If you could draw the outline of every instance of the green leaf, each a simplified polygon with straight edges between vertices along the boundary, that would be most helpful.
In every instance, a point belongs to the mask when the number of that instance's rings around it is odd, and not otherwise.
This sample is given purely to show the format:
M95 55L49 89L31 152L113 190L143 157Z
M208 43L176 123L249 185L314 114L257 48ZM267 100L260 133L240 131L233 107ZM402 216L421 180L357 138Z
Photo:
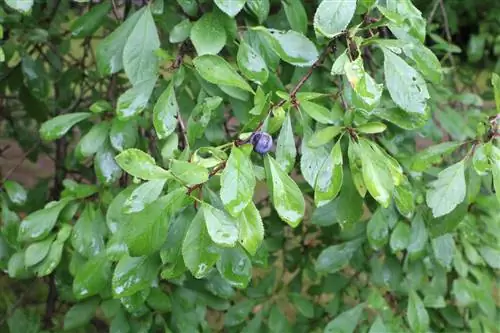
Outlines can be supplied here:
M182 207L186 195L185 190L181 188L161 197L145 207L142 211L133 214L123 227L125 227L122 233L123 239L129 250L130 255L137 256L150 255L160 250L166 239L172 213L173 213Z
M332 124L338 119L335 119L335 115L331 112L325 107L316 103L307 101L301 101L300 106L301 110L308 114L312 118L318 122L324 124Z
M205 98L202 102L198 103L192 111L188 120L187 127L187 132L188 140L191 145L194 145L196 140L202 137L205 133L208 126L214 110L217 110L221 104L223 100L217 96Z
M276 304L271 308L268 320L269 332L274 333L285 332L289 332L290 328L288 324L288 321L284 314L280 311L279 307Z
M272 200L274 207L281 219L293 227L297 227L304 217L305 209L305 202L301 191L293 179L284 172L276 161L268 154L266 154L264 162L265 162L266 176L268 180L268 186L272 194Z
M29 310L21 308L17 308L10 313L5 319L9 328L10 332L35 333L47 333L47 331L40 331L40 315L34 311Z
M281 59L290 64L295 66L304 67L312 66L319 56L316 46L306 37L300 33L292 30L287 31L283 31L272 29L258 28L259 30L263 30L269 38L273 50Z
M111 145L114 149L120 152L129 148L133 148L138 140L138 128L137 121L131 119L129 120L121 120L116 118L112 120L111 128L109 133L109 137Z
M281 167L284 172L288 173L292 170L295 165L296 157L297 153L291 120L291 116L289 111L286 116L280 131L277 142L276 155L276 161Z
M26 267L34 266L42 261L48 254L51 246L55 238L55 235L51 235L45 239L41 241L30 244L26 249L24 256L24 263Z
M72 23L70 29L73 36L78 38L87 37L93 35L98 29L102 24L112 6L111 2L103 2L103 3L93 6L88 12L81 16Z
M411 223L410 241L407 248L409 255L409 257L415 259L421 256L427 244L428 236L428 232L424 222L421 215L417 214L413 219Z
M432 210L433 216L437 217L445 215L451 212L459 204L465 199L466 191L466 187L464 169L464 162L461 161L441 171L438 175L438 179L430 183L431 187L427 190L426 197L426 203Z
M247 78L259 84L264 84L268 79L269 71L265 62L258 52L255 51L252 47L242 40L239 46L237 56L237 60L238 66L243 75Z
M188 38L189 38L191 30L193 25L189 19L184 19L173 27L169 34L169 42L172 43L178 43L182 42Z
M377 333L386 332L388 331L386 326L385 326L381 317L379 316L377 316L377 317L373 323L368 333Z
M355 128L358 132L366 134L375 134L383 132L387 129L386 125L380 122L370 122L359 126Z
M209 236L203 214L203 209L201 209L193 220L184 239L182 246L182 255L186 266L193 275L194 277L199 279L206 276L209 272L211 268L216 262L220 256L219 249Z
M483 258L488 265L492 268L497 270L500 269L500 264L498 260L500 254L500 250L490 247L486 246L482 246L479 250L480 253Z
M413 190L410 184L406 178L405 178L403 182L399 185L394 187L393 196L396 207L400 214L407 218L411 218L413 216L415 209L414 195Z
M95 173L99 182L105 185L110 185L117 181L121 176L122 172L115 160L115 152L110 145L108 141L106 141L96 154L94 158L94 167Z
M358 238L338 245L329 246L321 252L316 262L315 266L315 270L319 273L328 273L332 274L338 271L347 266L351 258L358 249L362 244L364 240L362 238Z
M368 240L371 245L373 249L378 250L385 246L389 239L389 222L385 216L384 217L383 208L379 207L372 216L368 223L366 228L367 236Z
M306 298L302 295L298 293L289 293L288 296L296 309L305 317L308 318L313 318L314 316L314 305L310 300Z
M311 148L316 148L321 146L324 145L329 142L340 133L343 129L343 127L337 126L327 126L313 133L313 134L310 138L307 143Z
M285 12L288 21L292 30L296 31L305 35L307 34L308 21L307 14L303 5L302 1L298 0L282 0L282 6Z
M237 222L223 211L220 210L208 204L203 203L203 214L205 221L208 233L213 242L221 246L228 247L233 247L238 239L238 235L239 231L238 229Z
M473 155L473 165L475 172L479 175L486 175L488 170L489 171L491 167L490 165L489 156L491 152L491 144L489 141L488 143L482 144L477 145Z
M126 41L123 51L123 66L126 74L130 81L134 85L147 80L156 79L158 68L158 59L155 52L160 46L160 42L155 24L151 12L150 7L146 6Z
M352 176L353 181L356 188L361 197L365 196L367 191L365 183L363 179L362 167L362 163L360 151L359 144L350 139L349 143L348 152L349 164Z
M176 128L177 124L177 119L179 112L179 107L176 98L174 88L174 84L175 83L171 82L159 98L153 109L153 122L158 138L162 139L168 136L174 132Z
M150 293L147 299L147 302L148 306L157 311L161 313L171 312L170 311L172 306L172 302L169 296L159 288L152 288Z
M356 9L356 0L343 0L333 1L323 0L317 8L314 17L314 27L316 32L329 38L331 38L341 33L346 29L353 17Z
M496 194L496 196L499 202L500 202L500 149L494 146L492 146L491 162L492 170L493 182Z
M75 149L75 153L77 157L82 158L86 158L91 156L95 154L102 146L105 142L107 138L110 126L109 122L104 121L94 125L80 140L78 144Z
M407 318L409 325L414 332L427 332L429 325L429 316L426 310L422 301L416 292L412 290L409 294L409 298L407 312Z
M253 256L257 253L257 251L261 245L264 238L264 228L261 216L259 211L256 207L252 200L246 207L241 214L238 219L239 237L239 241L242 246Z
M239 88L253 93L253 91L249 84L238 74L232 66L221 57L214 55L203 55L195 58L193 61L195 68L202 78L211 83Z
M431 242L434 256L439 264L446 268L450 270L455 250L455 243L452 234L445 234L434 239L433 238Z
M139 115L146 107L153 90L156 83L156 77L155 77L137 83L122 94L118 98L116 111L117 115L120 120L127 120L134 116Z
M390 51L383 49L385 58L384 65L384 71L387 88L394 103L406 111L412 113L424 114L427 107L427 101L429 98L426 83L418 72L410 66L402 59Z
M404 250L408 247L410 243L411 233L410 227L406 223L402 222L398 222L391 235L390 242L391 251L396 252Z
M90 323L90 321L94 316L100 301L96 298L80 303L78 303L72 306L65 315L64 320L64 331L71 331Z
M119 261L114 270L112 280L112 289L114 297L119 297L132 296L138 292L150 287L157 275L160 263L156 256L152 256L148 257L144 256L140 257L132 257L125 255Z
M216 55L223 49L226 43L226 31L221 21L217 19L214 13L205 13L199 20L195 22L190 32L190 37L198 55L200 56L207 55Z
M221 251L219 260L217 262L217 269L225 280L229 282L230 285L240 289L246 288L252 277L252 262L244 250L238 246L231 248L226 248Z
M387 208L391 201L391 196L394 185L392 177L389 168L389 161L383 156L373 149L373 148L367 140L360 140L359 142L360 156L362 164L362 171L364 183L371 196L384 207Z
M48 141L52 141L60 138L68 132L71 127L80 122L90 117L93 114L86 112L75 112L75 113L59 115L43 123L40 128L40 135L42 139Z
M403 0L396 2L397 1L378 2L377 7L386 18L390 20L389 27L391 31L397 38L407 42L415 43L415 42L419 41L423 44L426 33L426 21L422 16L421 12L414 6L410 0Z
M90 258L100 253L105 247L105 241L104 239L107 233L104 217L100 209L91 204L87 204L76 223L71 237L71 243L76 251L85 257Z
M358 57L355 61L347 61L344 65L344 71L349 82L356 96L359 100L359 105L368 112L371 112L379 103L383 89L383 84L377 84L373 78L364 70L363 59L362 57Z
M8 261L7 266L7 273L10 278L23 279L31 277L33 274L29 271L25 265L25 253L21 251L22 252L17 252L11 255Z
M440 162L444 156L449 154L458 148L463 143L457 142L453 142L445 142L435 145L429 147L419 152L414 156L412 166L411 164L411 169L415 171L424 171L432 164L436 164Z
M334 319L328 323L324 330L324 333L335 333L339 332L346 333L352 333L354 332L363 312L365 306L364 303L356 305L355 307L340 314Z
M21 205L25 204L28 197L28 194L22 185L15 181L11 180L6 180L3 184L3 188L7 194L11 202L17 205Z
M156 200L161 194L164 186L166 182L166 179L157 179L155 180L147 181L136 188L126 200L123 204L123 212L127 214L139 212L143 210L146 206Z
M307 143L310 139L312 132L310 128L305 125L304 130L304 134L301 146L301 150L302 154L300 161L300 170L304 178L311 187L314 188L316 181L317 176L326 158L329 158L330 152L326 147L322 146L315 148L311 148Z
M440 83L442 79L442 71L441 64L435 54L430 50L422 44L418 43L405 43L403 46L403 51L405 54L407 56L415 62L415 66L422 74L426 78L430 81L436 84Z
M232 216L236 217L240 215L245 208L252 200L256 183L253 166L249 156L251 150L247 149L241 149L235 146L231 149L231 154L227 162L221 177L221 183L220 196L226 209Z
M19 229L19 233L18 237L20 241L30 241L43 239L48 235L55 225L60 214L64 207L68 204L69 200L67 199L61 199L63 200L50 202L46 205L44 209L39 210L32 213L22 220Z
M316 206L319 207L325 205L336 197L340 191L343 179L343 162L342 153L339 139L333 148L329 156L325 160L317 176L315 185L314 200Z
M123 213L123 207L124 203L130 196L137 186L135 185L131 185L117 194L113 199L109 205L106 215L106 223L108 228L114 235L122 225L129 219L131 215Z
M112 105L107 101L103 100L99 100L95 102L89 107L89 109L92 113L96 113L96 114L105 112L113 110L112 109Z
M247 6L250 11L257 17L259 25L260 24L261 24L267 19L270 9L270 1L268 0L247 0Z
M243 8L246 2L246 0L214 0L215 4L225 13L231 17L233 17L237 15Z
M119 166L125 171L135 177L146 180L167 179L171 177L171 173L168 171L156 165L154 158L148 154L138 149L132 148L124 151L117 155L115 159Z
M30 12L34 2L33 0L6 0L5 3L11 8L20 12L24 14L26 14Z
M103 253L99 255L91 257L82 267L79 267L74 280L72 289L77 299L81 299L99 294L102 291L110 287L111 275L111 262L107 259L106 255Z
M134 28L146 9L146 7L144 7L132 15L122 24L102 41L97 47L96 52L96 60L99 73L103 76L116 73L123 68L123 55L125 46L128 38Z
M497 74L496 73L492 73L492 77L491 81L494 89L494 95L496 106L497 112L500 113L500 76Z
M34 267L34 271L38 277L46 276L52 273L60 263L62 255L64 243L70 235L71 231L71 226L66 224L61 227L58 233L56 240L52 244L48 253L41 263Z
M195 164L184 161L176 160L171 160L171 171L174 177L186 185L191 185L203 183L207 181L209 177L208 171L205 167Z

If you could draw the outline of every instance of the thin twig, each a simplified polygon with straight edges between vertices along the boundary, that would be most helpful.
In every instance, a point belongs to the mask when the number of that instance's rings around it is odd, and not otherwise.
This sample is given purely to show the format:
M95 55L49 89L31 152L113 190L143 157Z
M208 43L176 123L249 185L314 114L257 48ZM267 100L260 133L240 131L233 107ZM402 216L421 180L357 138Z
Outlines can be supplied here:
M186 128L185 124L180 113L178 111L177 116L179 131L181 135L182 141L181 140L182 146L181 144L182 149L186 148L188 145L188 140Z
M441 0L436 0L434 3L433 7L430 13L427 21L427 25L431 24L432 21L439 5L440 1Z
M224 169L226 165L226 161L223 161L218 165L212 169L212 170L209 174L209 178L213 177L216 174L220 171ZM188 187L187 194L189 195L194 191L197 189L201 188L204 184L205 183L202 183L198 184Z
M447 14L446 9L445 9L443 0L439 0L439 3L443 19L445 32L447 39L450 44L452 43L452 38L449 26L449 23ZM451 53L451 51L448 51L449 58L453 68L455 68L456 67L454 59Z
M7 171L5 175L0 184L1 185L3 185L5 182L11 175L14 172L19 168L26 159L28 155L32 153L39 145L39 142L36 142L30 149L23 154L21 158L12 168Z

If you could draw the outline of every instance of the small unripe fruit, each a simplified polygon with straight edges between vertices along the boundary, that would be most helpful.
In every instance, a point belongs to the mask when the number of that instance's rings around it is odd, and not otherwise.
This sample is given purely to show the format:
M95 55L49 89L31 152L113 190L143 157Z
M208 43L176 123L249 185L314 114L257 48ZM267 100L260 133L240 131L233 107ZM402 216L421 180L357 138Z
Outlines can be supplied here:
M263 154L267 153L272 147L273 143L273 139L272 138L268 133L264 132L258 132L253 134L251 138L251 142L254 147L254 151L258 153Z

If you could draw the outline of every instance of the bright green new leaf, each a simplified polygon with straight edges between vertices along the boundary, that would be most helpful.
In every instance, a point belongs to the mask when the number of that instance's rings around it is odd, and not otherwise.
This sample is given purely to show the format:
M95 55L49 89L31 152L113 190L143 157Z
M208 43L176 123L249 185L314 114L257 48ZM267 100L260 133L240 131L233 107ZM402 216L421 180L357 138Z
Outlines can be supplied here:
M203 55L195 58L193 61L195 68L202 78L211 83L239 88L253 93L253 91L249 84L242 78L228 62L221 57L214 55Z
M78 303L72 306L65 315L64 320L64 331L73 331L76 329L88 324L94 316L99 304L99 299L95 298L81 303Z
M365 305L362 303L355 306L355 307L340 314L338 316L328 323L324 330L324 333L335 333L339 332L346 333L352 333L354 332L363 312Z
M71 243L73 247L77 252L85 257L90 258L100 253L105 247L105 237L107 233L107 230L104 217L100 209L91 204L87 204L74 226L73 232L71 236Z
M112 278L112 289L114 297L120 297L131 296L151 286L152 282L156 279L160 265L159 258L156 256L145 257L147 256L137 257L131 257L125 254L119 261L114 270Z
M252 200L246 207L243 211L238 218L239 240L240 243L250 255L254 256L261 245L264 238L264 228L261 216L259 211L256 207Z
M174 84L172 81L158 99L154 107L153 112L153 124L159 139L163 139L171 134L175 131L177 124L177 119L179 112L179 107L176 98L174 88Z
M438 174L438 178L434 181L430 183L431 187L427 190L426 197L426 203L432 210L433 216L437 217L445 215L451 212L459 204L465 199L466 191L466 187L464 169L464 162L461 161L443 170Z
M117 115L120 120L127 120L134 116L138 115L145 109L153 91L154 87L156 83L156 76L143 81L138 82L132 87L127 90L119 96L117 103L116 111Z
M343 127L337 126L327 126L313 133L311 137L308 141L308 145L312 148L316 148L321 146L324 145L329 142L340 133L343 129Z
M61 212L66 206L70 200L66 199L63 199L59 201L48 203L43 209L33 212L23 219L19 227L19 232L18 237L20 241L26 241L39 240L45 238L54 227Z
M365 239L360 238L337 245L329 246L321 252L316 262L315 266L315 270L319 273L328 273L332 274L338 271L347 266L350 260L354 254L361 246L364 240Z
M111 2L103 2L100 4L98 4L92 7L88 12L81 16L72 23L70 29L73 36L78 38L87 37L93 35L99 28L102 24L112 6Z
M238 66L243 75L247 78L259 84L264 84L268 79L269 71L265 62L258 52L257 52L249 45L245 41L241 41L238 50L237 56L237 60Z
M207 55L216 55L223 49L226 43L226 30L225 30L222 22L218 20L214 13L205 13L199 20L195 22L190 31L190 37L198 55L200 56Z
M323 0L317 8L314 17L314 27L317 32L329 38L331 38L341 33L346 29L353 17L356 9L356 0L341 0L335 1Z
M171 160L171 171L174 177L181 182L186 185L193 185L203 183L207 181L209 177L208 171L205 167L195 164L184 161L176 160Z
M294 228L302 221L305 211L305 202L302 193L297 185L290 176L289 176L283 171L278 163L267 153L264 160L269 189L272 194L272 202L280 218Z
M380 122L370 122L359 126L355 128L358 132L366 134L375 134L383 132L387 129L386 125Z
M122 24L102 41L97 47L96 54L97 67L100 74L104 76L116 73L123 68L123 55L125 46L128 38L132 31L148 6L145 6L132 15Z
M221 251L220 257L217 262L216 266L222 277L231 285L239 289L246 288L252 277L252 262L244 250L241 247L237 246L233 248L226 248Z
M80 140L78 144L75 149L75 153L77 157L84 158L90 157L96 153L102 146L105 142L107 138L110 126L110 122L104 121L94 125Z
M286 62L292 65L302 67L307 67L312 66L319 56L316 46L306 37L300 33L292 30L288 31L283 31L272 29L258 28L259 30L263 30L266 35L270 39L272 48L279 57Z
M410 242L411 230L409 225L403 222L398 222L391 235L390 242L391 251L396 252L401 251L406 249Z
M99 100L95 102L89 107L89 110L93 113L101 113L112 110L112 105L107 101L103 100Z
M295 164L297 152L293 131L290 112L288 112L286 116L280 131L277 142L276 153L276 161L286 173L289 173L293 168Z
M226 209L231 215L235 217L239 216L252 199L256 182L252 164L248 153L252 152L247 149L246 150L236 147L232 147L231 154L227 162L221 177L221 185L220 196Z
M78 299L81 299L99 294L102 291L110 287L111 277L111 262L107 259L105 253L91 257L83 266L79 268L73 282L73 292Z
M138 149L132 148L124 151L117 155L115 159L119 166L125 171L133 176L146 180L167 179L171 177L171 173L168 171L156 165L154 158L148 154Z
M125 201L123 204L123 212L127 214L134 213L141 211L149 204L156 200L161 194L164 186L166 182L166 179L158 179L154 180L151 180L144 183L137 187Z
M173 27L169 35L169 42L172 43L178 43L182 42L187 39L190 35L192 24L190 20L188 19L184 19Z
M110 143L113 148L119 152L121 152L126 149L133 148L138 140L138 126L137 121L132 119L128 120L121 120L116 118L112 120L111 128L109 134Z
M219 249L213 241L208 233L206 224L203 215L203 207L193 220L187 232L182 245L182 256L186 266L193 275L196 278L200 279L207 275L211 268L216 262L220 256Z
M449 154L458 148L462 143L449 141L450 142L445 142L435 145L429 147L419 152L414 156L412 165L411 166L412 170L417 171L423 171L427 169L431 164L439 163L443 157Z
M288 21L292 30L296 31L305 35L307 34L308 22L307 14L305 10L304 6L301 0L282 0L282 6L285 12Z
M25 204L28 197L28 194L26 190L22 185L15 181L11 180L6 180L3 184L3 188L6 192L11 202L17 205L21 205Z
M424 114L427 107L427 100L429 99L429 95L426 84L421 75L401 58L389 50L383 49L385 58L384 65L384 71L386 84L392 99L397 105L407 112L414 113Z
M24 263L26 267L34 266L43 260L48 254L51 246L55 238L55 235L51 235L43 240L31 244L27 247L25 252Z
M333 148L329 156L325 160L317 175L315 186L314 199L315 205L318 207L325 205L336 197L341 189L343 178L343 159L339 139Z
M231 17L233 17L237 15L243 8L246 2L246 0L214 0L215 4L225 13Z
M270 1L268 0L247 0L246 4L249 10L257 17L259 24L261 24L267 19L270 9Z
M65 114L57 116L43 123L40 128L40 135L42 139L48 141L52 141L58 139L67 133L71 127L84 120L90 117L93 114L86 112L74 112L76 113Z
M453 237L453 235L448 233L435 238L431 240L432 247L434 254L435 259L436 258L437 262L441 264L441 265L446 268L450 270L455 250L455 243Z
M233 247L237 242L239 233L237 221L235 220L223 211L216 208L212 206L207 204L203 204L203 214L206 225L207 230L209 235L214 243L221 246L228 247Z
M426 310L422 301L416 292L412 290L409 294L409 298L407 310L407 320L411 329L415 332L427 332L430 323L429 316Z

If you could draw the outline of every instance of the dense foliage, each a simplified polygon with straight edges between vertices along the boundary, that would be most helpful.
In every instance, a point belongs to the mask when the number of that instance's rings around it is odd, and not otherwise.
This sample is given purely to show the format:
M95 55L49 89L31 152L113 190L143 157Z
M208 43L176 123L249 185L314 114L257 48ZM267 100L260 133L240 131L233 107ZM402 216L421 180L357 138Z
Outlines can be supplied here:
M237 0L63 1L4 0L0 8L0 130L3 139L24 149L23 158L0 176L0 311L0 331L21 332L345 332L498 332L500 321L498 284L500 264L500 151L498 144L500 115L500 66L500 11L495 1L325 0ZM53 175L29 188L15 172L24 160L34 160L45 155L54 161ZM9 147L0 147L1 163Z

